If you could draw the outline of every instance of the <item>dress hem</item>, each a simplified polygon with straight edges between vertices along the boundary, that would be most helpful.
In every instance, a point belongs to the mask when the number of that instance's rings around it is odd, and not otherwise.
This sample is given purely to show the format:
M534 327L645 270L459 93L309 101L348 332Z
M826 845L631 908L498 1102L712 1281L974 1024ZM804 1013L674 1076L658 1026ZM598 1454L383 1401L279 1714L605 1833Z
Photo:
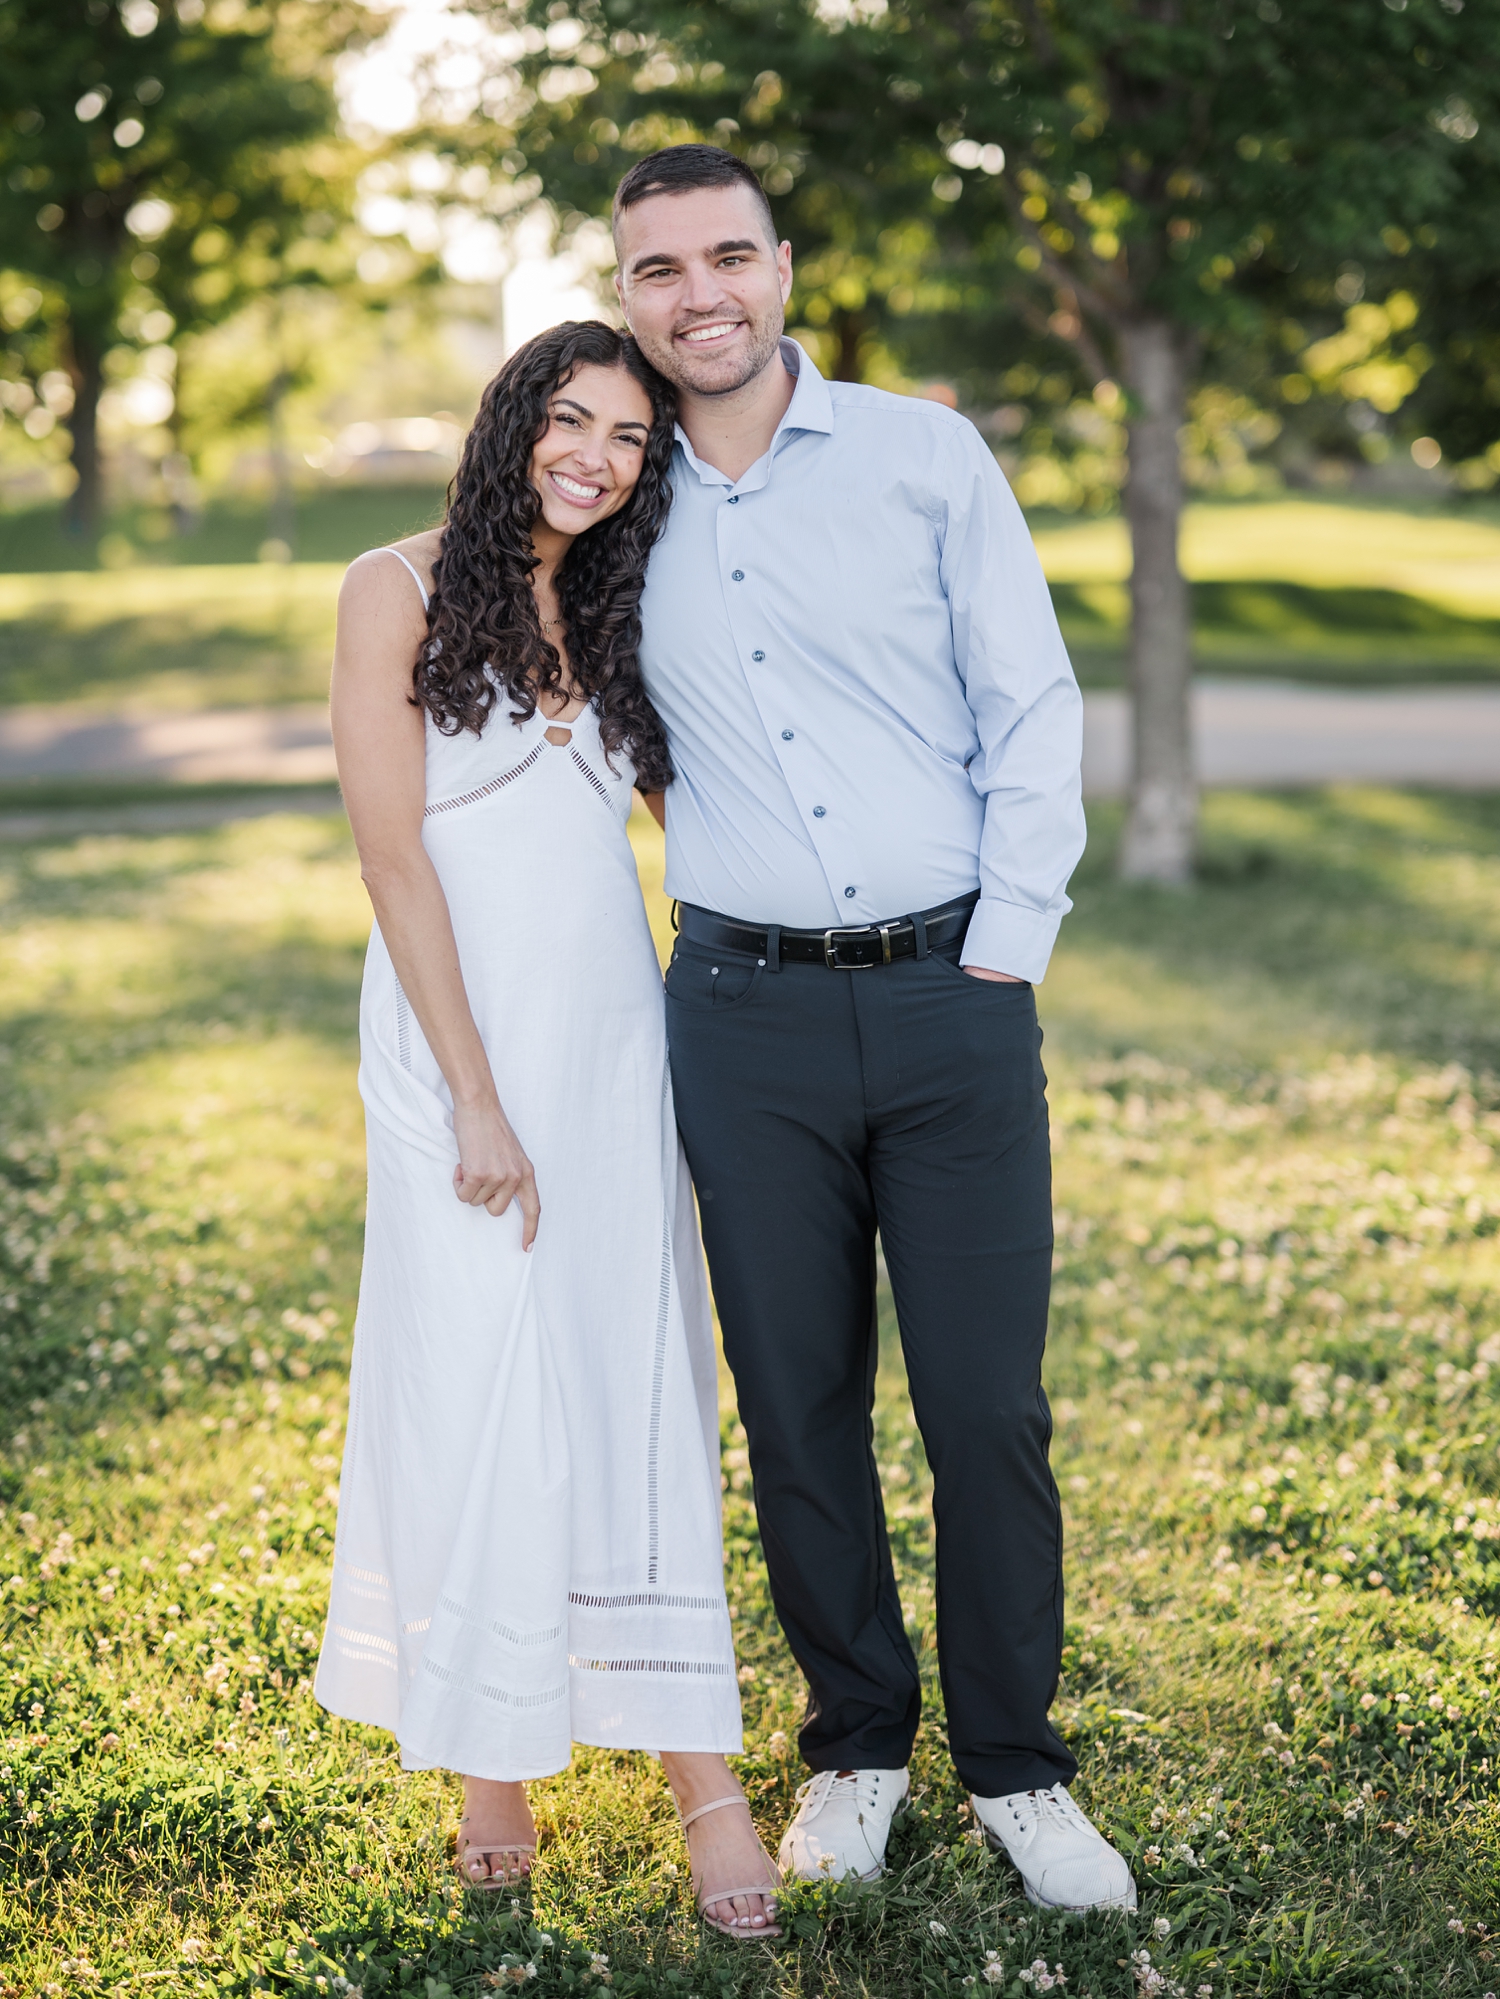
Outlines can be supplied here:
M400 1741L399 1735L389 1722L336 1705L314 1693L324 1712L344 1721L376 1729L395 1737L400 1756L400 1767L405 1771L448 1770L485 1781L512 1782L540 1781L563 1773L571 1766L572 1756L541 1769L493 1771L475 1770L459 1771L455 1765L419 1755ZM657 1740L645 1743L598 1739L584 1735L570 1737L572 1748L590 1748L656 1757L663 1752L681 1754L716 1754L728 1757L744 1754L743 1730L735 1731L734 1741L705 1742L701 1741L677 1742Z

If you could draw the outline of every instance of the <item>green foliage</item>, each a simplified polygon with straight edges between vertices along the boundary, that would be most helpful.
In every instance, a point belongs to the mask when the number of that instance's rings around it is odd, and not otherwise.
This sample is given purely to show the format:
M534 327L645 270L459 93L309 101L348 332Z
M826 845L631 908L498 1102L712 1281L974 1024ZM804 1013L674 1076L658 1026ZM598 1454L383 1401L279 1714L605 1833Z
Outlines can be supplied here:
M1203 883L1171 897L1109 879L1114 814L1102 813L1043 1004L1057 1141L1058 1272L1048 1383L1068 1526L1068 1630L1058 1722L1082 1755L1081 1798L1131 1854L1143 1891L1139 1917L1074 1920L1035 1910L977 1840L941 1745L928 1476L905 1396L888 1298L874 1432L903 1605L922 1668L927 1713L885 1884L790 1892L787 1943L774 1951L706 1937L693 1919L681 1843L655 1766L597 1750L535 1790L543 1853L532 1894L466 1897L451 1870L452 1781L400 1770L387 1738L324 1716L307 1687L324 1603L360 1235L361 1157L352 1024L367 914L346 833L326 822L282 818L184 837L51 839L0 857L6 1310L0 1552L0 1950L8 1999L79 1990L467 1999L485 1992L899 1999L981 1992L1080 1999L1480 1993L1494 1986L1500 1842L1492 1748L1500 1504L1495 1468L1500 1099L1496 1092L1500 821L1494 800L1350 793L1211 801ZM764 1833L775 1838L802 1773L791 1745L801 1694L765 1592L743 1436L725 1403L727 1579L746 1684L745 1782ZM643 874L659 881L660 838L641 828Z
M108 349L119 336L148 347L226 316L246 300L285 285L348 277L349 150L333 138L332 61L364 32L365 13L355 0L312 6L304 0L276 0L256 8L160 7L151 0L8 1L0 11L0 226L10 267L26 284L10 288L4 315L14 337L6 373L19 380L58 366L71 378L73 455L80 482L75 510L80 526L93 527L98 503L95 415Z
M1349 456L1358 442L1339 414L1356 395L1305 413L1278 389L1286 350L1337 329L1348 303L1396 288L1405 253L1416 251L1429 287L1448 272L1478 275L1471 237L1487 241L1500 161L1495 17L1489 10L1424 0L1392 9L1344 0L1312 10L1202 0L1183 6L1072 0L815 5L812 0L585 0L560 22L552 5L513 3L480 11L526 21L533 37L515 135L519 153L566 210L603 215L614 181L646 149L691 136L729 143L756 166L801 263L793 313L823 341L818 358L838 374L945 375L971 407L1020 405L1035 455L1085 456L1100 447L1099 385L1129 380L1128 328L1153 319L1169 325L1205 379L1223 381L1273 418L1257 449L1285 422ZM1440 309L1446 388L1428 391L1435 424L1489 352L1481 301L1450 281ZM1492 397L1442 421L1467 456L1500 432ZM1084 472L1081 496L1115 486L1122 438Z

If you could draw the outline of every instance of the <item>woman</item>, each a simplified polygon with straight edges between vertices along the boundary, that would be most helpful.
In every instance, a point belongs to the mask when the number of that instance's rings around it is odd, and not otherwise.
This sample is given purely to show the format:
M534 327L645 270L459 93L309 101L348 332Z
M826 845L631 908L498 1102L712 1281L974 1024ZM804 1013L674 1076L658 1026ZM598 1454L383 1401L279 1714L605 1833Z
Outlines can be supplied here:
M666 743L637 676L638 603L646 562L670 504L671 394L628 337L594 321L557 327L521 348L487 389L463 455L444 528L358 558L341 591L331 704L339 774L375 916L361 1005L361 1089L367 1113L370 1196L334 1576L316 1695L333 1712L395 1731L406 1768L451 1767L465 1777L458 1866L468 1882L498 1888L528 1872L536 1843L524 1782L566 1768L573 1742L660 1752L686 1827L704 1920L734 1936L774 1936L774 1872L722 1755L741 1746L737 1680L722 1577L715 1374L701 1252L668 1086L660 979L626 833L633 781L656 793L672 778Z

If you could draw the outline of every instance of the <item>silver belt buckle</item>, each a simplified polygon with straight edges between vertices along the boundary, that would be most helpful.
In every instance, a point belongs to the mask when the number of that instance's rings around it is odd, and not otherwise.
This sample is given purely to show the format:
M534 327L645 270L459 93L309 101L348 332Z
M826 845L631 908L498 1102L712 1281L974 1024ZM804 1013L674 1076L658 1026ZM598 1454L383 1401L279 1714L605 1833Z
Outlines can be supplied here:
M874 969L873 964L844 963L837 955L837 939L846 936L863 936L877 931L880 938L882 950L881 963L888 965L892 962L890 924L849 926L829 929L823 933L824 957L826 966L831 969Z

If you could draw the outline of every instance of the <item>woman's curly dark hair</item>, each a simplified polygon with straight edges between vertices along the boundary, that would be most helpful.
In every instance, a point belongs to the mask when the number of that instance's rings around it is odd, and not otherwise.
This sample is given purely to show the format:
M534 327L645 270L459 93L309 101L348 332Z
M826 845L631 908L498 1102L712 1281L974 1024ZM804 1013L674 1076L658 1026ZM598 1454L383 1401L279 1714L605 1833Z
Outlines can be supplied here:
M672 390L643 357L633 338L597 320L557 325L520 347L486 388L452 487L434 575L426 638L414 670L414 700L432 715L442 733L481 732L500 695L510 696L518 725L534 715L540 690L563 693L561 657L542 631L530 578L538 563L530 537L542 503L528 475L533 448L548 426L550 398L584 365L622 368L644 389L653 417L638 484L624 508L574 540L554 578L576 691L595 703L605 752L629 755L642 790L661 791L674 776L665 732L645 692L639 669L640 601L649 554L665 523L672 495L668 479L675 411Z

